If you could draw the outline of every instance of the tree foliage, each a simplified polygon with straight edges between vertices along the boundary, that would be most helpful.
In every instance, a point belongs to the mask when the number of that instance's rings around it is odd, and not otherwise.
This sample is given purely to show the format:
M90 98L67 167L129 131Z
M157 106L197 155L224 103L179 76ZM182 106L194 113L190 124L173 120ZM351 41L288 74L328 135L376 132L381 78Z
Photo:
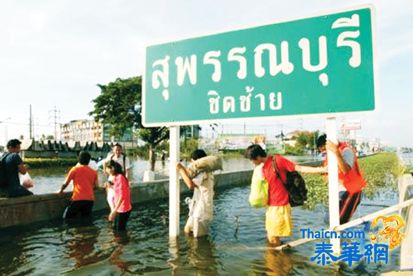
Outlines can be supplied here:
M111 126L110 130L110 134L118 138L122 136L125 132L128 129L141 126L140 102L141 102L141 77L135 77L127 79L117 79L113 82L108 83L107 85L98 84L97 86L101 89L100 95L93 100L94 106L94 110L88 114L92 116L96 119L95 120Z
M105 85L98 84L97 86L101 89L100 95L93 100L94 106L94 110L89 113L95 120L111 126L109 133L117 138L122 137L127 129L137 130L137 133L141 140L148 143L149 147L149 156L151 164L151 170L154 170L156 156L155 151L156 147L163 141L169 138L169 129L166 127L161 127L147 128L143 127L141 120L141 112L142 78L139 76L126 79L118 79ZM187 127L181 127L181 132L183 135Z

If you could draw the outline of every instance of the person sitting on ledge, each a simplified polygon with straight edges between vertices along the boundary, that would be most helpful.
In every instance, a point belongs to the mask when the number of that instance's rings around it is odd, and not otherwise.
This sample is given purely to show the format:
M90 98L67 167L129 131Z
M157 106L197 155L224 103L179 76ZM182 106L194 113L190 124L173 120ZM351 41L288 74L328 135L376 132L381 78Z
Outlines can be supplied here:
M20 185L19 173L25 175L27 172L27 167L23 162L19 154L21 150L21 142L17 139L13 139L7 142L7 148L8 152L2 155L0 162L0 196L7 197L18 197L30 195L34 194L24 186Z

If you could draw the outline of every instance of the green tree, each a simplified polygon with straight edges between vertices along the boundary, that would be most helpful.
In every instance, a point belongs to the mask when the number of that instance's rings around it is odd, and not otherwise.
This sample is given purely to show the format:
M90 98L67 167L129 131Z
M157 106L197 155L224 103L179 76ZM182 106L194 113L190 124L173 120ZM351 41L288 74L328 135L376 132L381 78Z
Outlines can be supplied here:
M89 115L93 116L95 120L111 126L109 130L110 135L116 138L121 138L128 128L140 127L141 125L140 105L141 99L141 77L134 77L127 79L118 79L105 85L98 84L97 86L101 89L100 95L93 100L94 106L94 110L89 113Z
M142 78L139 76L126 79L118 79L105 85L97 84L101 91L100 95L93 100L94 106L94 110L89 113L95 120L111 126L109 133L117 138L121 138L127 129L138 129L137 132L140 138L149 145L149 158L151 166L151 170L154 171L156 158L155 150L158 145L169 137L169 129L166 127L144 128L141 121L141 110Z
M96 121L100 121L111 126L110 131L109 129L110 134L117 138L121 137L127 129L131 128L133 129L137 128L139 129L138 133L141 139L149 144L149 156L151 164L151 170L154 170L155 158L154 149L160 142L168 137L168 129L164 127L158 128L143 128L141 120L141 108L142 80L140 76L126 79L118 79L105 85L97 84L101 91L100 95L93 100L94 106L94 110L88 114L92 115Z
M169 129L166 127L161 127L159 128L141 128L138 130L138 134L140 138L144 141L148 143L149 147L149 153L150 167L153 172L155 169L156 155L155 151L157 146L163 141L169 138Z

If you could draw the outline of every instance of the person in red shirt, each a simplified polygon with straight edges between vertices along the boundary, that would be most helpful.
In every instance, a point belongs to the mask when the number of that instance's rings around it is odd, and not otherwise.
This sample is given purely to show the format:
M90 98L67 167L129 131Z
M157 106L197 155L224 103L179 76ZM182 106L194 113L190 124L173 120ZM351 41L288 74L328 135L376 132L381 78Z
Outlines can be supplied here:
M125 230L126 226L128 220L132 209L131 200L131 195L129 183L126 177L124 176L122 166L114 160L110 160L106 165L106 173L112 177L112 182L114 193L114 207L108 217L108 221L114 221L114 229L118 231Z
M277 246L281 244L280 237L290 236L293 228L291 212L291 207L289 203L289 195L283 184L287 181L287 172L297 171L307 173L316 173L325 172L325 168L321 167L310 167L297 165L293 162L280 155L269 156L259 145L255 144L248 147L245 154L247 158L251 160L255 166L262 166L263 174L269 185L268 198L268 208L266 212L266 218L265 223L267 234L267 239L273 246ZM282 182L275 172L273 162L275 162L279 175L282 179Z
M320 152L330 151L336 156L338 164L339 194L339 208L340 224L347 223L352 217L361 201L362 191L366 185L366 182L363 177L359 167L356 155L352 147L346 143L342 142L334 143L328 140L326 134L322 134L317 139L316 145ZM325 155L324 165L327 170L328 164L327 155Z
M65 210L63 216L64 219L68 219L76 217L80 213L82 217L90 217L92 210L95 197L94 196L94 191L98 186L98 176L96 171L92 169L88 166L91 156L88 152L82 151L79 155L79 164L73 167L69 172L66 178L65 182L61 187L59 194L63 194L63 192L69 184L73 181L73 190L71 200L68 206Z

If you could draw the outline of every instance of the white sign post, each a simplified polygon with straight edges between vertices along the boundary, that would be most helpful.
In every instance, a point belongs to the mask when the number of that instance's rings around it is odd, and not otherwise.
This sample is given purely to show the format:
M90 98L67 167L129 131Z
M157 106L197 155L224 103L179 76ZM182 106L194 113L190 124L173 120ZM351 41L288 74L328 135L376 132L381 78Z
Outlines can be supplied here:
M339 212L339 203L338 180L338 162L336 156L330 151L327 152L328 164L328 176L329 208L329 215L330 229L334 229L336 227L340 225ZM332 117L326 119L326 129L327 139L337 144L336 131L336 117ZM333 246L333 251L336 255L340 253L340 239L335 239L331 238L330 242Z
M179 236L179 227L180 205L180 192L179 177L178 173L176 169L176 165L180 160L180 130L179 126L174 126L169 128L170 130L170 151L169 174L169 235L171 238Z

